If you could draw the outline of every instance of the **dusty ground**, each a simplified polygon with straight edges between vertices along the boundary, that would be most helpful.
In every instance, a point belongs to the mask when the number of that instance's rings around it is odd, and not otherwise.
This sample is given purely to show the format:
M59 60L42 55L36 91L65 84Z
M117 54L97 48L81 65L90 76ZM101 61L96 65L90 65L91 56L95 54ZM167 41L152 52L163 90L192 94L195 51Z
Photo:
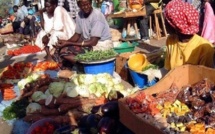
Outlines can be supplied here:
M20 56L15 58L11 58L11 57L6 55L7 47L2 43L0 43L0 69L1 69L5 67L10 64L12 64L19 61L28 61L43 60L45 55L46 54L42 53L38 55L28 55ZM145 52L148 53L165 45L166 38L164 38L159 40L153 39L150 40L150 44L143 43L143 42L138 45L135 49L136 50L140 50ZM9 125L0 119L0 134L10 134L11 132L11 126L7 126Z

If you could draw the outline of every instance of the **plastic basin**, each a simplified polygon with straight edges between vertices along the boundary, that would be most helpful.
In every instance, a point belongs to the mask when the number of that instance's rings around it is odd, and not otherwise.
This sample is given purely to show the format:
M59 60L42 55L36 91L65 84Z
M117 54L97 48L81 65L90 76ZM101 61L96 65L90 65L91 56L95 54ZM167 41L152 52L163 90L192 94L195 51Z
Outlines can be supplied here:
M133 82L135 86L139 87L141 89L152 86L157 83L157 80L155 79L151 81L148 81L148 76L144 74L139 73L130 69L131 68L128 68L127 64L125 67L129 69L129 72L131 76Z
M94 74L105 73L109 73L110 75L114 75L113 74L115 67L115 58L112 58L107 60L99 62L83 63L82 61L82 63L84 67L84 72L87 74Z
M138 42L134 42L129 44L128 42L124 42L119 45L121 46L115 47L114 46L114 50L118 53L122 53L135 51L134 50L135 46L139 45L139 43Z

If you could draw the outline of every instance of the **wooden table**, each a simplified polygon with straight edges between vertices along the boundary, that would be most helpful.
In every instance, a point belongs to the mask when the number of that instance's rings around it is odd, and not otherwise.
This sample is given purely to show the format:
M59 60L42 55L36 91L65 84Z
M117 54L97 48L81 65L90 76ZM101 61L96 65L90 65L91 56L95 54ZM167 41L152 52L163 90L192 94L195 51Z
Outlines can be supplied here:
M139 11L134 12L132 11L125 11L121 13L113 14L108 15L108 17L115 19L118 18L123 18L125 22L124 21L124 26L127 30L127 35L130 31L131 26L133 26L135 30L136 35L138 35L138 29L136 20L137 22L137 17L141 17L146 15L146 11L144 6L143 9Z
M132 11L125 11L121 13L117 13L108 15L108 17L115 18L134 18L142 16L145 16L146 15L146 11L144 7L142 10L134 12Z

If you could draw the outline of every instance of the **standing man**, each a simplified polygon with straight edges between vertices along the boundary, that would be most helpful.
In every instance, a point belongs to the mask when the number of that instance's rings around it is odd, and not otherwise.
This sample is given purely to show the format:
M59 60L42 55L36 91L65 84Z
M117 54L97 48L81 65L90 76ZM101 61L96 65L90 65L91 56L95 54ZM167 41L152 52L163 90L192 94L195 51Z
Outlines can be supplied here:
M69 13L71 17L75 20L76 16L77 15L79 11L79 6L78 8L77 1L75 0L58 0L58 5L64 7Z
M149 42L150 36L149 38L149 33L148 28L149 30L149 23L148 25L149 19L149 17L153 12L155 10L161 5L162 1L163 0L144 0L145 7L146 11L146 15L142 17L138 18L140 19L139 23L140 31L141 39L145 42Z

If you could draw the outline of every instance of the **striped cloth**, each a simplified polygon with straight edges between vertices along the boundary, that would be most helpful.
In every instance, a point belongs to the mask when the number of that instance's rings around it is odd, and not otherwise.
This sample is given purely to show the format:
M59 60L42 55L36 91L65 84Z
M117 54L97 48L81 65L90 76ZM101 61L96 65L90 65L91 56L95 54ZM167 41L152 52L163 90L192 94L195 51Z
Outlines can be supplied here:
M75 18L79 11L79 6L78 8L77 1L75 0L67 0L69 4L69 13L72 18ZM58 5L60 6L64 6L64 4L65 0L58 0Z

